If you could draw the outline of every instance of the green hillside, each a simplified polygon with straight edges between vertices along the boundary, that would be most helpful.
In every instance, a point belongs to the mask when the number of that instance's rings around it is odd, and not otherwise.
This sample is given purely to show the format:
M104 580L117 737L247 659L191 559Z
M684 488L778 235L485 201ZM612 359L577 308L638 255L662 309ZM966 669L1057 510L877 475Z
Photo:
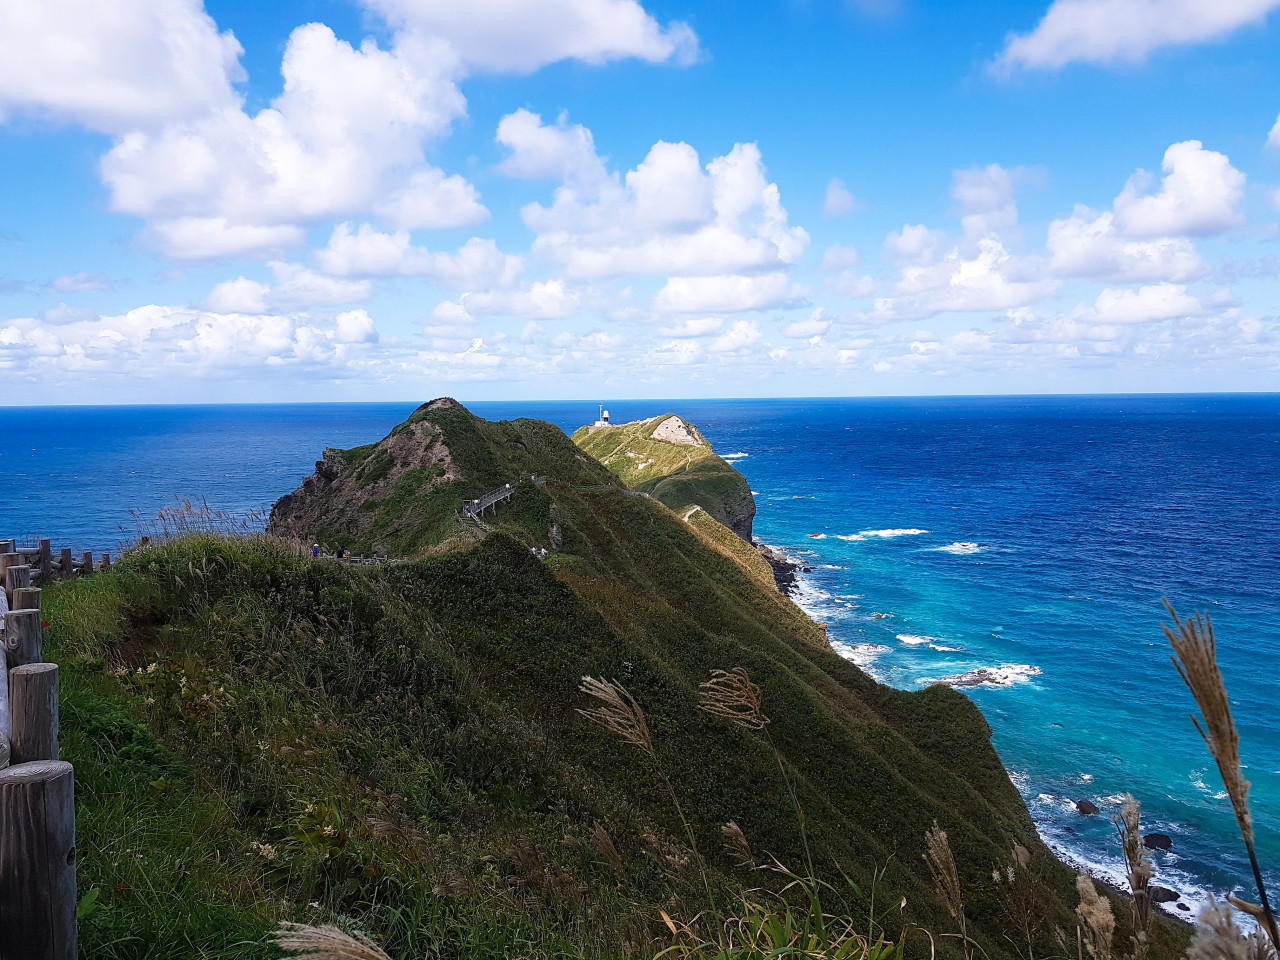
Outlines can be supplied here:
M966 696L941 686L908 694L878 685L831 650L821 629L775 590L724 530L602 481L608 474L544 424L484 424L453 405L413 415L448 439L452 478L427 492L476 490L519 467L551 478L486 519L494 529L467 536L445 523L448 539L414 560L358 568L300 557L288 541L194 537L132 551L108 573L48 588L49 657L63 664L63 754L76 765L79 886L98 898L80 926L85 957L272 957L261 938L279 919L350 924L381 937L391 957L654 956L673 942L660 911L710 937L709 911L737 917L748 900L777 906L787 878L749 866L723 826L737 823L757 865L776 862L831 882L833 907L865 927L870 909L893 938L912 922L934 932L938 956L959 958L955 929L923 862L925 832L936 822L949 833L965 892L969 931L991 960L1020 956L1005 886L991 878L1019 843L1032 853L1018 888L1037 918L1036 953L1058 955L1053 926L1074 933L1074 876L1044 849L990 742L987 723ZM584 675L620 681L645 711L654 757L613 737L577 712L596 704L577 689ZM747 730L698 710L699 683L739 666L761 687L765 730ZM386 517L384 530L424 545L418 519ZM1161 925L1153 958L1171 957L1181 934ZM543 562L530 555L553 524L561 544ZM927 934L911 934L907 955L928 956ZM359 465L339 477L357 484Z
M598 427L585 425L572 435L573 442L613 472L632 490L647 493L678 512L696 504L748 542L751 538L755 506L749 483L734 467L715 453L711 445L692 424L672 413L636 422Z

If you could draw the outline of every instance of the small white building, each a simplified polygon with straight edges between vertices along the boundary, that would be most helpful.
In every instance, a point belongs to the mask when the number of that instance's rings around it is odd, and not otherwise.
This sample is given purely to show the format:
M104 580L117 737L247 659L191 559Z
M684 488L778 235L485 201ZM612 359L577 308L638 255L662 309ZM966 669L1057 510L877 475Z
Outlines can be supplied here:
M594 427L598 428L608 426L610 421L609 418L609 411L604 409L602 405L599 405L599 416L597 421L595 422Z

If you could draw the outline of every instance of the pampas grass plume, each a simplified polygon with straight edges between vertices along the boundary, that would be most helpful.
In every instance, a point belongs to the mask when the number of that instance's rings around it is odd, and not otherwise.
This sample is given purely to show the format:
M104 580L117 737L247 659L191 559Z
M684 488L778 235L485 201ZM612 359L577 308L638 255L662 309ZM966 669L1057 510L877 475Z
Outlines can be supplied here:
M282 922L271 938L272 942L298 960L392 960L389 956L364 935L358 932L350 935L331 925L313 926L301 924Z

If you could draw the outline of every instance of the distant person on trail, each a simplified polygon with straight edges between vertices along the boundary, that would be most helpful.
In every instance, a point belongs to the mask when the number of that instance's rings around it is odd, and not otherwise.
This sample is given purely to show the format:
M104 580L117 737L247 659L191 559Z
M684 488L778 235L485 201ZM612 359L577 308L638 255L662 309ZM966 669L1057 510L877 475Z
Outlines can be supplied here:
M318 558L320 553L320 546L317 544L313 544L311 550L313 558Z

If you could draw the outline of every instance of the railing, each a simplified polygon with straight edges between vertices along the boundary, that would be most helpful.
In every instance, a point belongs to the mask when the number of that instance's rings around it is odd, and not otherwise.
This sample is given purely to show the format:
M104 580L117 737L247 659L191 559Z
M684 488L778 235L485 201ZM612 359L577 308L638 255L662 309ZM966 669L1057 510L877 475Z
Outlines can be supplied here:
M75 960L77 954L74 795L73 766L58 759L58 665L43 662L42 589L31 582L49 583L54 577L88 576L95 570L92 554L85 552L77 562L68 547L54 560L48 539L33 548L18 547L13 540L0 541L0 573L3 577L0 605L3 623L3 661L0 665L0 918L0 960ZM109 556L104 555L99 570L110 567Z

